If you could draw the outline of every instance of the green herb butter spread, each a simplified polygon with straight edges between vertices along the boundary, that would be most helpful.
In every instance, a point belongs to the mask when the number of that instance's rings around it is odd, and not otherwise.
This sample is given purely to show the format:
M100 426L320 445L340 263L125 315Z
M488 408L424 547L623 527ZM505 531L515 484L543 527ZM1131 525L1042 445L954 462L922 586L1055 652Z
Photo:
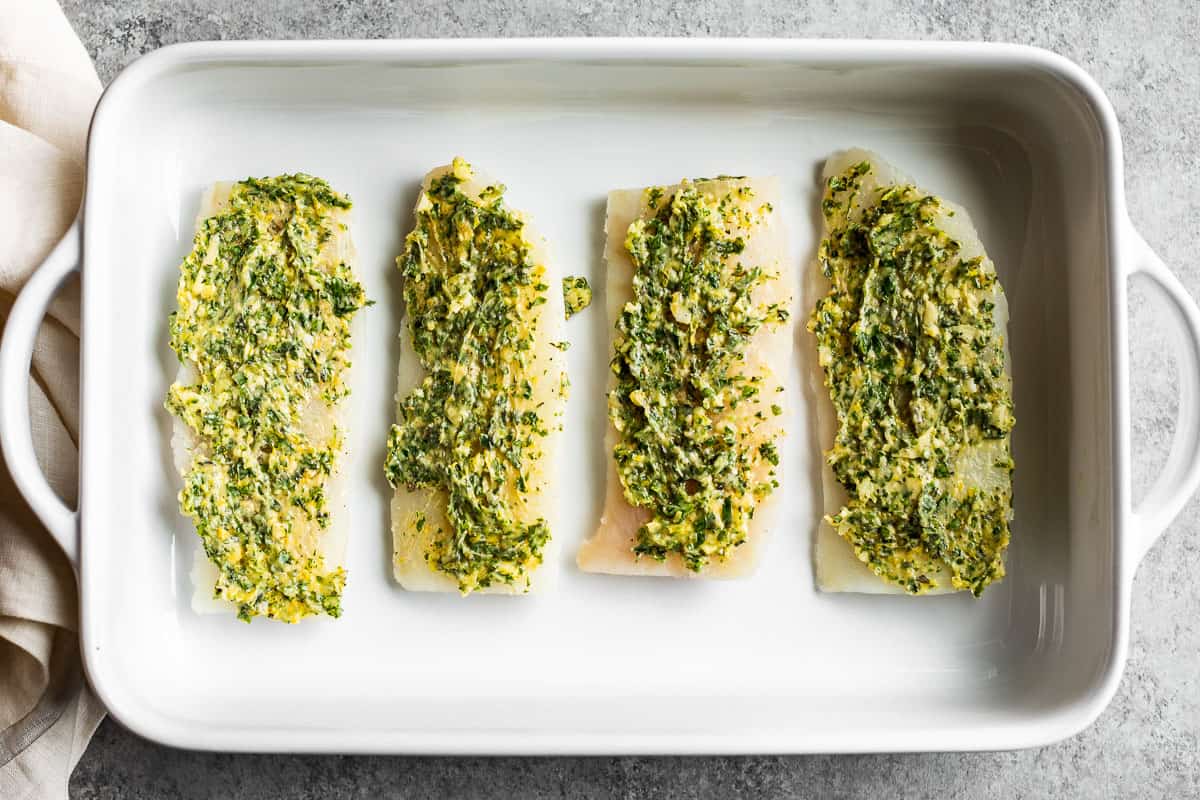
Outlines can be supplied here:
M1004 300L993 264L984 256L965 257L963 244L945 231L954 214L943 201L910 185L876 182L871 161L862 161L827 179L822 208L828 232L819 249L819 263L832 288L817 304L807 325L817 338L820 365L837 414L837 433L826 459L849 498L845 507L825 519L877 576L917 595L943 585L978 594L1005 574L1003 557L1010 538L1013 406L1005 359L1003 328L995 310Z
M467 191L475 175L466 162L456 158L451 168L434 177L418 201L415 226L397 263L403 274L411 345L424 375L398 403L398 419L389 436L385 469L392 485L411 492L428 489L437 498L432 510L405 511L398 523L405 541L419 542L429 568L452 579L462 594L503 585L528 586L530 572L540 564L551 533L547 519L536 511L546 436L559 424L545 394L549 386L558 398L566 395L565 375L549 368L543 314L551 293L546 266L535 259L523 218L505 206L502 185ZM554 312L561 320L563 312L555 297Z
M698 573L714 560L723 560L745 541L757 505L777 486L775 466L780 462L774 417L781 412L775 396L780 388L763 362L747 358L747 347L760 328L777 326L789 319L786 304L757 302L756 289L779 279L775 264L746 263L742 256L748 240L775 212L769 203L758 202L748 181L722 179L685 181L670 194L660 187L644 191L644 213L628 227L624 244L633 265L632 296L617 316L611 367L616 380L608 398L608 416L619 437L612 453L626 502L647 513L633 540L633 553L661 561L676 553L688 569Z
M592 291L586 277L576 276L568 276L562 279L562 287L564 299L566 317L570 318L589 306L592 300Z
M228 202L200 223L192 251L183 261L177 294L178 310L170 317L170 343L182 364L181 378L169 388L165 406L185 424L192 437L192 456L179 497L182 511L193 520L207 556L219 572L213 596L233 603L243 621L261 615L291 623L311 614L340 615L345 573L326 566L319 541L330 520L325 491L342 445L342 432L331 420L331 408L348 393L342 378L348 364L351 318L366 302L362 287L341 255L349 200L318 178L298 174L239 182L233 186Z

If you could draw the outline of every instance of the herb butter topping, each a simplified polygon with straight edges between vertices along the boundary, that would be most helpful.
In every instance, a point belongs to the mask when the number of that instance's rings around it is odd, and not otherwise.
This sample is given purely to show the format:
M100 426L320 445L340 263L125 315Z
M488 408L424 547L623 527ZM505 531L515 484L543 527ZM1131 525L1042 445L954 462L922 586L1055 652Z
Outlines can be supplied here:
M193 457L178 498L183 512L193 520L208 559L219 569L213 596L235 603L239 618L247 621L260 615L292 623L311 614L340 615L345 571L327 568L318 542L330 519L324 492L342 444L342 432L330 420L330 409L349 392L341 380L348 363L351 318L366 303L363 291L337 245L347 235L342 221L351 202L319 178L298 174L235 183L227 206L200 224L192 250L181 266L176 312L170 317L170 343L184 367L181 379L170 387L165 405L194 435Z
M562 279L562 286L566 316L568 319L587 308L592 303L592 290L586 277L578 276L569 276Z
M808 325L817 337L820 363L839 419L835 442L826 459L850 498L845 508L825 519L879 577L917 595L939 586L939 579L976 595L1004 575L1003 556L1010 537L1012 461L1008 436L1015 423L1002 332L996 311L1003 298L993 264L985 256L965 257L962 244L945 232L943 222L954 215L942 202L910 185L865 186L873 164L863 161L828 179L822 206L828 232L819 249L819 262L833 288L817 303Z
M660 187L644 192L645 213L629 226L624 244L633 264L632 297L618 314L611 367L616 382L608 397L608 416L619 436L613 455L626 502L650 515L636 532L632 551L661 561L676 553L688 569L699 572L713 559L723 559L745 541L755 508L777 485L774 468L780 460L774 435L763 435L769 415L782 413L772 398L780 389L765 365L745 359L747 346L760 328L782 324L790 314L784 305L755 302L756 289L778 278L773 265L742 263L747 238L774 213L769 204L755 202L751 186L736 179L685 181L670 196Z
M546 266L535 261L522 218L503 204L504 186L494 185L469 194L462 188L474 177L470 165L457 158L449 170L433 179L418 201L415 229L407 236L404 254L396 260L403 274L411 344L426 375L398 404L398 421L389 435L385 469L392 486L436 491L445 506L442 524L418 512L411 522L420 540L428 542L424 558L431 568L454 579L462 593L505 584L528 584L529 572L539 565L551 533L546 519L529 514L526 506L537 486L544 439L553 424L550 409L536 399L541 386L552 380L555 392L566 392L565 375L551 374L537 354L548 345L537 322L551 290L546 281Z

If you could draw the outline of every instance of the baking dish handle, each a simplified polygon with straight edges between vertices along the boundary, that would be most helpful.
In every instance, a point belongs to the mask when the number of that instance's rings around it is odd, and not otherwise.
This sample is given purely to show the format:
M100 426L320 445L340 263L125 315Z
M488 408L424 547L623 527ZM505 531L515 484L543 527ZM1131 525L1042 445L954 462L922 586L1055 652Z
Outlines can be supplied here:
M1164 301L1177 331L1181 352L1176 360L1179 377L1178 414L1175 433L1165 467L1140 504L1132 510L1133 527L1138 532L1133 544L1135 548L1133 565L1137 564L1157 539L1167 528L1200 486L1200 309L1181 283L1131 225L1127 223L1128 238L1132 246L1130 275L1144 275Z
M80 223L78 217L41 266L33 273L13 304L0 343L0 446L16 487L77 569L79 561L78 516L57 495L44 476L36 458L29 409L30 366L37 333L48 306L59 288L68 277L80 268Z

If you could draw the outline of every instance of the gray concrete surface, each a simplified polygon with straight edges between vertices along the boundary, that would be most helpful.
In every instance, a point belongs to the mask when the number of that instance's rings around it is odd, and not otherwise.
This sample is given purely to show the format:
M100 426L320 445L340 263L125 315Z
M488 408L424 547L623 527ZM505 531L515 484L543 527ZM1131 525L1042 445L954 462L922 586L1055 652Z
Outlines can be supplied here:
M179 752L148 743L107 720L71 779L75 798L229 797L348 798L401 797L624 798L843 797L1014 798L1200 797L1200 530L1200 502L1192 501L1144 562L1134 587L1132 643L1127 671L1114 702L1094 726L1072 740L1039 750L1010 753L832 757L661 759L471 759L239 756ZM395 4L381 0L65 0L62 4L107 81L136 56L168 43L200 39L263 38L647 35L923 38L1009 41L1045 46L1076 60L1104 86L1118 113L1126 147L1128 203L1133 222L1194 294L1200 295L1200 8L1196 0L1106 0L1095 2L948 0L780 2L559 0L422 0ZM1131 285L1131 333L1134 487L1140 497L1166 459L1176 412L1176 369L1169 356L1170 339L1146 287L1136 281Z

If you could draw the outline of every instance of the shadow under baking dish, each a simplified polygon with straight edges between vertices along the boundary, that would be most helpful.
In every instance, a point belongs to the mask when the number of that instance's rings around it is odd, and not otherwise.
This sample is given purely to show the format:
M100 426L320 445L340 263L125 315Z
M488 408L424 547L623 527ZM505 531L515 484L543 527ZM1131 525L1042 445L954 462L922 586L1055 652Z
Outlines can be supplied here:
M998 63L954 70L920 63L541 63L398 63L387 59L175 61L164 56L107 97L92 139L85 250L83 577L86 656L90 677L119 718L139 731L177 744L232 749L453 750L651 750L690 735L688 749L863 749L864 736L903 749L1009 746L1039 740L1038 720L1084 701L1109 669L1114 635L1109 273L1102 138L1085 102L1056 76L1032 66ZM808 371L816 357L803 323L816 298L801 277L810 267L819 233L819 166L830 153L851 145L874 149L929 188L968 208L1009 292L1016 405L1015 517L1008 578L980 599L824 595L814 590L810 546L821 507ZM161 399L176 370L164 331L202 188L213 181L296 171L315 173L352 197L359 274L375 306L362 311L347 419L350 528L345 617L290 626L192 614L189 604L194 533L177 511ZM604 377L609 358L599 237L606 191L719 173L782 176L793 246L791 278L801 297L781 504L759 572L741 583L684 582L582 575L573 566L574 550L596 523L603 490ZM460 154L509 185L509 202L535 218L564 274L586 274L597 291L593 308L569 324L571 382L555 557L545 568L560 571L553 594L518 599L407 594L391 581L383 445L390 422L402 304L394 268L420 175Z

